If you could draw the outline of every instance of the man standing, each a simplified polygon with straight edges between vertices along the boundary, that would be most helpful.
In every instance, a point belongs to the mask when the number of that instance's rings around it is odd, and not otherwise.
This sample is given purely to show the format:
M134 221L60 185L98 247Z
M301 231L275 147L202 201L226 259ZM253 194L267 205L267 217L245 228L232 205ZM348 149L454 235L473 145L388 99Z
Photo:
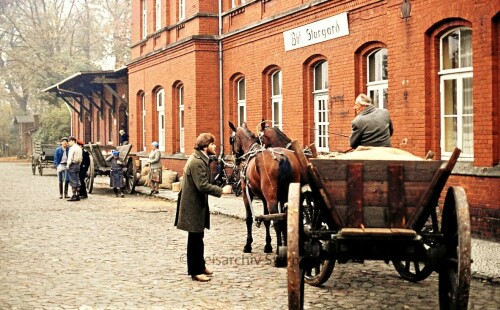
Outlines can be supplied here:
M388 110L375 108L372 104L371 98L364 94L360 94L356 99L354 105L355 117L352 123L352 132L350 138L350 146L354 149L361 145L366 146L391 147L391 137L393 133L393 129L392 122L390 118Z
M196 281L206 282L210 280L209 276L213 272L206 268L204 257L204 245L203 241L205 228L209 229L210 225L208 195L212 195L218 197L222 196L222 189L215 185L210 184L209 155L215 155L216 144L214 136L209 133L202 133L197 137L195 145L195 152L191 154L183 170L183 178L178 201L176 218L174 224L177 228L188 232L187 249L187 260L188 274Z
M90 156L87 150L84 149L84 142L78 139L77 144L80 146L82 150L82 161L80 165L79 177L80 183L79 196L81 199L85 199L89 197L88 196L86 188L85 180L90 164Z
M79 178L80 164L82 161L82 148L76 143L77 139L74 137L70 137L69 140L70 150L69 148L67 167L68 167L69 179L72 190L73 196L67 201L78 201L80 200L79 196L80 180Z
M68 138L64 136L61 140L61 146L57 148L54 154L54 162L57 172L59 184L59 189L60 199L63 199L63 181L64 183L64 198L65 198L69 198L68 193L69 175L67 169L67 163L69 147L68 146Z

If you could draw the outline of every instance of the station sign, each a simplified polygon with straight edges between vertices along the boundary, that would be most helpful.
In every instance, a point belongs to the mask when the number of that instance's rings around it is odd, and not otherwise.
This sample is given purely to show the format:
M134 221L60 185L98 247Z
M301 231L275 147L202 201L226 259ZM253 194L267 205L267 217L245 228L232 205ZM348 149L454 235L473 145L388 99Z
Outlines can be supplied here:
M322 20L283 32L285 51L289 51L311 45L337 38L348 35L349 31L347 13L345 12Z

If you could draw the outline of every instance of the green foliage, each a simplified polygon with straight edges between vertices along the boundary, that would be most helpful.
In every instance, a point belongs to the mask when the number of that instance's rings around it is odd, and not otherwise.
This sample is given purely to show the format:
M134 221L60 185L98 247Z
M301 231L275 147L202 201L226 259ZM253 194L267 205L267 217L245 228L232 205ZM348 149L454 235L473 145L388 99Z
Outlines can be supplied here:
M69 137L70 135L71 115L67 107L65 105L61 107L51 107L42 115L40 120L41 124L40 128L37 132L35 138L37 141L41 141L43 143L50 143L48 144L58 143L63 136Z

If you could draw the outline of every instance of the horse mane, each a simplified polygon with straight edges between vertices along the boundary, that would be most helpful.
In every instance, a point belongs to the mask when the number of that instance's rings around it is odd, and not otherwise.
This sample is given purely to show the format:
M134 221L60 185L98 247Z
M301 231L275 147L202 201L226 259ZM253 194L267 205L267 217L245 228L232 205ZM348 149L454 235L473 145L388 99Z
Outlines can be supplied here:
M253 140L253 142L258 142L259 140L257 136L246 127L239 127L243 129L248 136L249 138Z
M272 128L276 131L278 135L288 143L292 142L290 141L292 140L285 135L287 134L284 134L279 128L273 127L269 127Z

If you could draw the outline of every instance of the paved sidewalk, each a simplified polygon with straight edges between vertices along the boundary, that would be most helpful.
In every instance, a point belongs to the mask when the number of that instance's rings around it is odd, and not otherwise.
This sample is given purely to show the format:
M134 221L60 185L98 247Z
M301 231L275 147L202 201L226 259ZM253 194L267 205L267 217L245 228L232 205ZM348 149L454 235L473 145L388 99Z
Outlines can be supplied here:
M478 239L479 238L472 238L472 256L473 262L471 267L472 277L476 278L494 283L500 284L500 243ZM236 198L233 194L226 194L221 199L210 196L209 201L211 213L222 214L236 218L245 219L245 210L241 196ZM176 201L178 193L170 190L160 189L160 193L154 195L172 201ZM136 186L136 193L146 194L150 194L150 189L142 186ZM254 205L256 215L262 214L262 204L257 201ZM110 182L106 177L102 179Z

